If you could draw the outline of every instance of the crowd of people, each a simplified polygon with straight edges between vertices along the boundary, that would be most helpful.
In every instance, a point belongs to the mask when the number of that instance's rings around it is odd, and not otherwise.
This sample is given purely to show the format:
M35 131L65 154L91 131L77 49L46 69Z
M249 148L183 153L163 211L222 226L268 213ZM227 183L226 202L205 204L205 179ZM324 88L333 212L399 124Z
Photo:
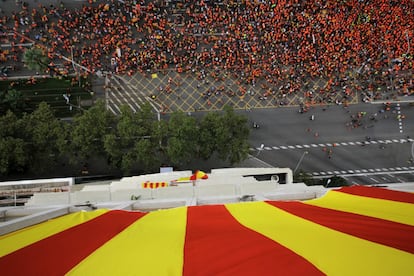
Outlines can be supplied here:
M8 15L3 13L0 24L3 33L14 32L14 43L23 42L25 37L46 48L51 58L62 55L72 58L90 72L111 72L119 74L133 74L137 72L144 74L166 70L175 70L180 73L193 73L201 77L206 70L216 77L224 71L226 76L239 79L242 84L261 86L264 95L282 91L283 94L302 93L305 98L312 99L315 93L323 94L322 99L329 100L329 95L341 93L344 103L350 96L361 95L363 101L369 101L391 91L393 96L414 95L413 68L414 45L410 45L414 37L414 4L412 0L318 0L312 1L290 0L223 0L219 1L205 0L160 0L156 1L142 0L91 1L79 8L69 9L64 4L31 6L23 2L19 10ZM308 81L319 77L326 81L326 85L315 92ZM0 58L18 60L19 49L14 49L9 57L2 52Z

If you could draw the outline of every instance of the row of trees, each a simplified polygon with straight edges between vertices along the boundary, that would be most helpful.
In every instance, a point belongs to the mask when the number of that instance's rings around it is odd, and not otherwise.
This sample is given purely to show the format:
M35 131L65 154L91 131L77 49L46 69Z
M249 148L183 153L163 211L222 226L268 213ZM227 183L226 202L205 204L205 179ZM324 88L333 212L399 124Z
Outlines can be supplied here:
M0 118L0 172L3 176L11 173L33 171L40 172L53 169L57 163L63 160L69 160L71 164L82 164L89 161L91 157L103 159L111 166L119 169L126 174L137 171L142 172L149 172L157 170L160 165L165 164L176 166L182 166L195 159L201 159L208 160L214 153L222 160L231 163L238 163L247 157L249 148L248 143L249 130L246 117L235 113L232 108L227 107L221 112L209 113L200 119L178 112L171 114L168 120L158 121L150 106L145 104L136 114L127 106L121 107L121 116L115 116L107 111L103 102L99 100L96 104L69 122L61 121L55 117L52 110L46 103L42 103L33 113L19 117L10 111Z
M308 173L303 171L299 171L293 175L294 181L294 182L299 183L303 182L304 183L308 186L321 185L327 188L340 187L344 186L348 186L350 185L346 179L340 176L336 176L321 178L313 178L311 174Z
M22 92L15 89L1 89L0 92L0 114L3 115L9 110L12 110L14 113L19 114L23 113L25 108L25 103L24 98Z

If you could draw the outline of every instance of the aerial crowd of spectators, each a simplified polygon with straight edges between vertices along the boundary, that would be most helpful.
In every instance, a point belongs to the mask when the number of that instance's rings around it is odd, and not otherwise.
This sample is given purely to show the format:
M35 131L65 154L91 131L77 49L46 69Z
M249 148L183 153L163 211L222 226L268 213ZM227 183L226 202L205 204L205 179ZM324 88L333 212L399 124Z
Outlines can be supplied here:
M205 0L161 1L137 0L92 1L75 9L67 9L64 2L54 5L30 5L23 2L20 9L10 14L1 14L2 34L13 32L12 43L24 42L26 37L47 48L48 54L51 58L61 55L69 57L92 72L102 71L122 74L147 73L168 70L175 70L181 73L193 73L202 78L207 70L213 78L224 74L238 79L246 85L261 85L266 94L278 89L286 93L304 93L305 97L312 98L314 93L327 94L342 93L345 100L356 93L361 94L363 101L381 97L384 92L392 90L394 96L414 95L413 73L414 39L414 2L410 0L316 0L312 1L292 0L233 0L211 1ZM16 46L9 52L0 51L0 60L12 59L18 62L20 49ZM309 79L323 78L328 84L314 92L309 84Z

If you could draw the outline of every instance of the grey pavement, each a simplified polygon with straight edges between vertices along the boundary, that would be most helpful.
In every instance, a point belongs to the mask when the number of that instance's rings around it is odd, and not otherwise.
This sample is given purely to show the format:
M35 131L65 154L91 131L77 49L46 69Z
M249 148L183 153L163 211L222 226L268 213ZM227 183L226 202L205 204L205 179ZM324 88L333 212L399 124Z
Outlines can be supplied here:
M350 115L359 112L367 112L366 117L379 111L380 106L372 104L357 104L345 109L340 106L331 106L325 111L321 108L314 108L307 114L298 114L296 108L290 108L267 110L258 110L248 113L250 122L256 121L260 125L260 129L252 129L250 140L252 147L252 155L256 155L265 162L277 167L286 167L295 168L304 152L309 152L304 157L298 169L311 173L316 176L339 174L348 174L377 172L384 169L391 171L412 170L414 165L409 162L414 135L414 108L408 104L400 104L400 111L407 116L402 120L397 120L397 113L388 112L386 119L383 113L377 122L367 119L363 125L357 128L350 128L346 126L350 119ZM315 121L309 120L309 114L315 114ZM263 150L259 151L261 144L265 145ZM329 150L333 151L329 159ZM369 135L370 140L366 141Z
M259 80L256 85L240 83L241 79L229 74L206 69L204 78L197 72L178 73L172 70L162 72L141 74L137 73L131 76L121 76L109 78L110 85L108 89L108 108L118 115L120 105L129 105L132 109L139 108L139 101L149 101L151 96L159 111L167 113L175 111L192 112L221 110L225 105L229 105L236 109L245 110L260 108L275 108L287 106L298 106L309 101L303 97L301 93L286 94L276 87L267 85L265 81ZM321 89L327 85L327 81L322 79L310 80L312 89ZM329 97L332 102L344 100L341 92ZM322 94L315 94L313 101L323 103ZM350 105L358 102L358 97L355 95L347 100Z

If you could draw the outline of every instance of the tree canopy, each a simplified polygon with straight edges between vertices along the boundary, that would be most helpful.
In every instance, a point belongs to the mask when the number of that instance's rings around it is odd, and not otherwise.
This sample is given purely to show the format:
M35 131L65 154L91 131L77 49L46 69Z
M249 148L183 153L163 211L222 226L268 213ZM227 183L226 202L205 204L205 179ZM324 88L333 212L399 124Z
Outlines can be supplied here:
M11 88L8 89L0 90L0 114L4 115L4 114L9 110L16 114L16 115L19 114L23 113L25 106L25 102L23 96L23 94L15 89Z
M209 159L215 151L221 160L228 161L232 164L237 163L247 158L249 150L248 140L250 131L247 124L247 119L245 116L236 114L234 110L229 106L225 106L222 112L213 112L209 113L203 117L200 123L199 136L199 156L204 159Z
M114 115L107 110L103 101L99 101L89 109L83 112L83 114L74 118L70 133L70 151L74 153L78 161L86 162L89 157L94 156L99 156L106 157L106 154L104 146L104 137L114 131L112 129L115 119Z
M18 172L24 171L25 167L27 166L29 153L27 149L24 137L24 133L20 127L21 123L21 119L19 119L9 110L5 115L0 117L0 129L3 131L0 131L0 175L8 175L9 173Z
M237 163L247 157L249 128L245 117L236 113L232 108L226 107L223 112L209 113L199 119L180 112L175 112L163 120L159 120L149 104L142 105L140 111L134 112L127 106L121 107L121 114L117 117L107 110L103 101L97 101L92 107L78 115L68 122L57 119L49 105L45 103L41 103L34 112L18 117L10 110L0 118L0 173L4 176L12 173L33 171L40 172L53 169L61 160L71 160L71 166L80 166L92 158L99 158L114 168L121 170L125 175L134 172L153 172L158 170L161 164L184 167L192 160L206 160L211 158L214 154L224 161L231 163Z
M146 171L160 164L157 157L157 151L159 147L155 130L157 123L149 105L144 105L138 112L134 113L132 111L128 106L121 106L121 115L116 120L114 131L106 135L104 139L104 147L109 156L110 163L115 167L119 167L125 172L130 172L135 165L144 168Z
M46 71L49 67L49 59L45 53L41 48L36 47L34 48L28 49L24 52L23 57L23 61L25 65L28 69L33 70L38 72L42 72Z
M44 170L51 167L60 154L59 151L58 142L61 137L65 135L63 124L55 116L50 106L43 101L33 113L25 115L22 120L24 125L25 133L25 140L27 141L30 154L29 158L32 169L43 171Z

